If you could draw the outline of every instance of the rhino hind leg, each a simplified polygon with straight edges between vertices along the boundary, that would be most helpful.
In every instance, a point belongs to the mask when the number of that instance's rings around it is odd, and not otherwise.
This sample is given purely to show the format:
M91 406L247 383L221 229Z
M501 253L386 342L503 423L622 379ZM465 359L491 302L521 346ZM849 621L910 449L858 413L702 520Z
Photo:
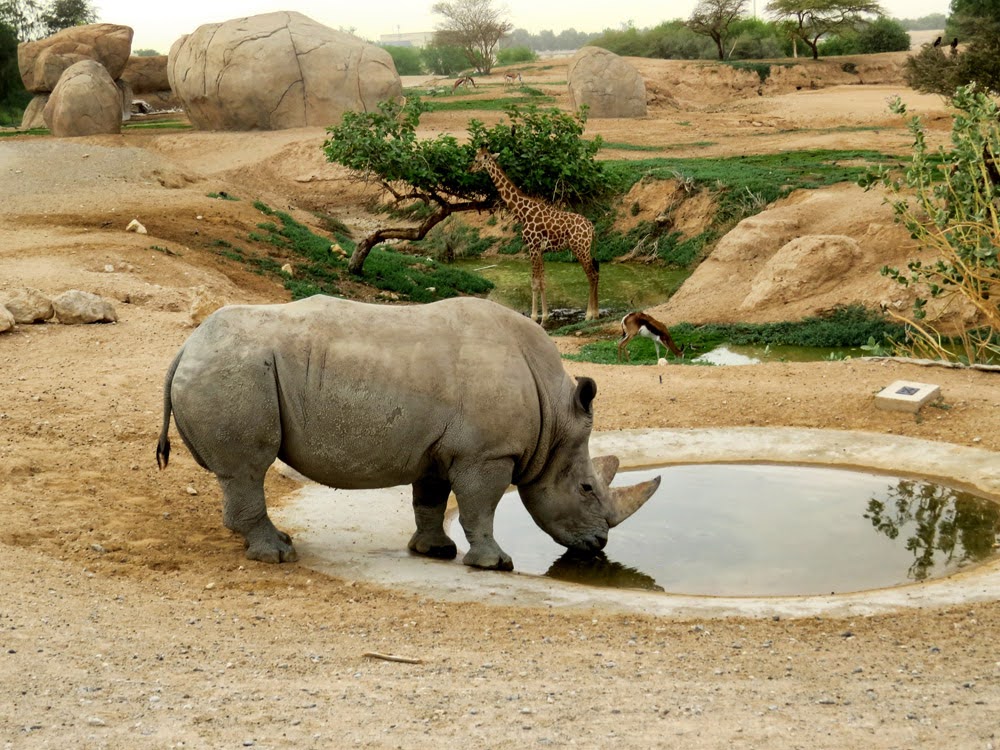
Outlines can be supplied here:
M218 477L223 493L223 520L226 527L242 535L245 542L247 558L269 563L292 562L297 561L297 553L292 545L290 536L276 528L267 514L264 495L263 477Z
M500 548L493 536L493 527L495 510L504 493L510 485L514 464L510 459L494 461L484 464L466 466L454 471L452 485L456 494L461 524L471 548L462 559L464 564L475 567L498 570L513 570L512 558Z
M422 478L413 484L413 507L417 529L409 541L408 548L413 552L435 558L444 559L454 559L457 555L456 543L444 532L444 519L451 488L450 482L437 478Z

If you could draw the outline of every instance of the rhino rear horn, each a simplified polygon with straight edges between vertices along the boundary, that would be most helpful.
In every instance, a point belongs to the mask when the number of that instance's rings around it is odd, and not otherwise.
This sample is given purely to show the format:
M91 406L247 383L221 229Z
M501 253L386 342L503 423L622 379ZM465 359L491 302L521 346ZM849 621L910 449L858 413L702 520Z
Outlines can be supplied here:
M658 476L650 480L629 487L617 488L610 488L610 501L611 506L608 516L609 527L617 526L641 507L657 490L662 478Z

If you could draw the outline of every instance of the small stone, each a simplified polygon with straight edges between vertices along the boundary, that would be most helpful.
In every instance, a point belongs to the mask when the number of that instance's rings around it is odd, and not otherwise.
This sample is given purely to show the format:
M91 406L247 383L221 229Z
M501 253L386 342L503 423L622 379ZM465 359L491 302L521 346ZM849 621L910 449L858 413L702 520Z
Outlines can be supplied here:
M194 496L198 495L198 491L192 486L188 486L186 489L187 494Z
M215 588L215 583L213 582L210 582L204 586L206 590L211 590Z
M126 227L126 232L131 232L144 235L147 234L147 230L137 219L133 219Z

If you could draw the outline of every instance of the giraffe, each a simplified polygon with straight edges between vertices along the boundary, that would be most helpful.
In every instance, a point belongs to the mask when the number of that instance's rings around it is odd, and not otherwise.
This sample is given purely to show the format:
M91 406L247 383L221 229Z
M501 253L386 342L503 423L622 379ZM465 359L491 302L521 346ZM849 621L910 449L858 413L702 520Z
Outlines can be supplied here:
M557 209L539 199L527 196L516 187L486 148L481 148L474 161L471 171L486 171L496 186L501 198L522 225L522 238L531 262L532 319L544 323L548 317L544 277L543 253L568 247L579 262L589 280L589 295L586 320L598 318L598 264L592 257L590 252L594 234L593 224L582 215Z

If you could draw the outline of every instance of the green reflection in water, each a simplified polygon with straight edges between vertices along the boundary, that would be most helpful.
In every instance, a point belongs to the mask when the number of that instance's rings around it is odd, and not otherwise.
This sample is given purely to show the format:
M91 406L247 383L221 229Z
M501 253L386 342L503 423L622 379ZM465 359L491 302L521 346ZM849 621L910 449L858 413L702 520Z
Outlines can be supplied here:
M874 589L939 578L995 557L1000 533L1000 504L973 494L931 482L825 467L737 464L679 465L622 473L614 484L631 484L660 474L664 482L643 508L611 532L606 550L595 558L570 554L534 525L515 492L505 495L497 510L493 533L502 547L512 556L516 570L589 585L698 595L753 596L822 595ZM465 540L457 518L450 520L449 533L463 549Z

